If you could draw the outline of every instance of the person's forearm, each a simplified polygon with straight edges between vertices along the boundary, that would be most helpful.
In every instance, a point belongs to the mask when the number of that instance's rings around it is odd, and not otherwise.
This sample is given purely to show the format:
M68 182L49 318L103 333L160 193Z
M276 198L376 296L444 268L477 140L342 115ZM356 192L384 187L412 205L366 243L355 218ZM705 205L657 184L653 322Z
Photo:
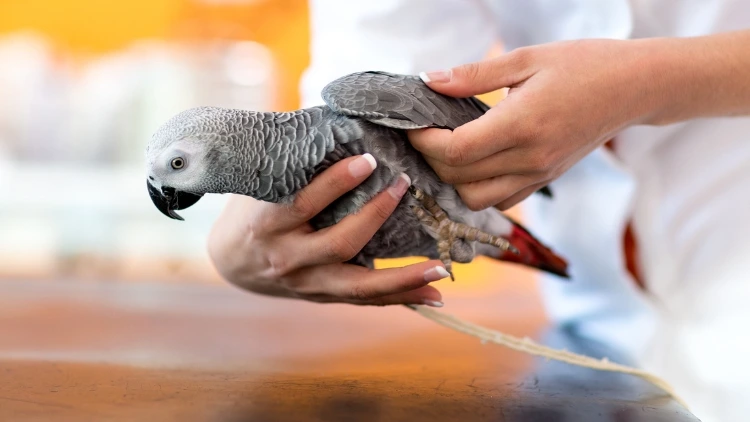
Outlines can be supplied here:
M557 178L595 149L632 125L660 125L704 117L750 115L750 29L738 32L691 38L659 38L628 40L599 39L566 41L520 48L497 57L444 70L427 71L420 75L430 88L445 95L467 97L510 86L507 97L480 117L453 130L430 129L410 132L410 142L425 158L441 179L454 185L464 202L473 210L493 205L506 210Z
M652 112L645 116L641 123L659 125L706 117L750 115L750 30L733 32L692 38L667 38L636 40L648 53L648 58L644 63L649 79L648 94L653 105Z

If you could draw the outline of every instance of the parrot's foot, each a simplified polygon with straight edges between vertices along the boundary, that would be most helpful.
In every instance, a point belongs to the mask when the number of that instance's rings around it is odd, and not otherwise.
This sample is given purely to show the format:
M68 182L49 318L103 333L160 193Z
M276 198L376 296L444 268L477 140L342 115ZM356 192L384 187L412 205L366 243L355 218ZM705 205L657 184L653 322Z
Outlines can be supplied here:
M452 281L456 280L455 279L452 269L451 246L456 239L441 235L440 224L436 218L423 208L418 206L412 206L412 210L423 225L433 230L438 233L437 248L438 250L439 258L450 275Z
M420 202L421 206L412 206L412 210L418 218L422 224L436 232L438 236L437 247L440 259L451 276L451 280L455 280L452 270L452 254L461 251L462 241L473 241L494 246L502 250L518 254L520 252L508 240L482 231L474 227L450 220L447 214L437 203L434 199L423 191L412 186L410 190L412 196Z

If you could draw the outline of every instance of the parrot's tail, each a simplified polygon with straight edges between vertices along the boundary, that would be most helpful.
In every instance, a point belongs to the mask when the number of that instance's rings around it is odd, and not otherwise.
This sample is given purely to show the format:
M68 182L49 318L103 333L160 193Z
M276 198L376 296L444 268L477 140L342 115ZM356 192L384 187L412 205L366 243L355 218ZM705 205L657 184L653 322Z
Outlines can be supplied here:
M518 254L508 251L501 252L498 259L508 262L514 262L542 270L565 278L569 278L567 261L558 255L534 237L530 232L517 222L510 220L513 224L512 232L508 235L503 236L515 247L518 249Z

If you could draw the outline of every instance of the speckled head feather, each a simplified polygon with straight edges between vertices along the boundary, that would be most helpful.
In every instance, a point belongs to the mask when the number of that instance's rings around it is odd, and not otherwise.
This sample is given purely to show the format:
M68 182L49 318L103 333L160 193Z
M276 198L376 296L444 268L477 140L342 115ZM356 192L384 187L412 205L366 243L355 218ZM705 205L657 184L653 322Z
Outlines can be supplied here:
M326 153L331 151L335 143L329 119L324 118L324 112L332 113L326 108L316 108L287 113L267 113L211 107L199 107L182 112L173 117L155 132L146 152L149 177L153 184L195 194L212 193L239 193L274 203L282 200L307 183L312 175L313 167L322 161ZM172 165L174 159L181 159L182 167L175 169Z

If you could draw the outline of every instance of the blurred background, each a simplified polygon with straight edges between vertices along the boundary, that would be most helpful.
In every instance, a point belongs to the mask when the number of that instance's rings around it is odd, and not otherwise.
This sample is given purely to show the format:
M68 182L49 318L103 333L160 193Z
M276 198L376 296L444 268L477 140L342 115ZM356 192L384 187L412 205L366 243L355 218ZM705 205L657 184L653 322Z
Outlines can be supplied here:
M378 308L309 304L245 294L219 279L204 248L209 229L228 198L211 194L183 212L185 223L168 219L155 209L146 191L144 151L153 131L173 114L191 107L206 105L262 110L289 110L299 108L299 80L309 61L307 0L0 0L0 394L0 420L218 420L248 420L245 414L253 399L286 404L298 396L293 383L281 378L279 389L265 391L266 381L255 383L255 376L285 371L345 374L343 406L349 406L349 391L379 401L378 380L407 379L443 378L449 369L467 380L454 383L477 397L468 377L491 368L505 368L513 378L530 366L532 359L497 347L496 351L413 315L402 307ZM477 258L472 264L454 267L458 282L438 281L449 311L476 322L489 321L518 336L532 335L543 325L544 315L528 270ZM311 384L314 394L339 394L330 384ZM402 265L422 258L381 261L380 266ZM452 386L440 390L453 403ZM434 406L432 392L424 396Z
M263 110L287 110L299 108L298 81L308 62L308 13L306 0L131 0L127 2L104 2L97 0L3 0L0 4L0 212L0 279L55 279L221 283L205 253L205 237L227 198L213 194L183 213L187 222L167 220L151 205L144 184L144 150L152 132L170 116L191 106L206 105ZM460 281L449 288L468 292L492 288L500 271L510 271L522 278L529 277L525 270L480 260L456 269ZM402 265L409 259L380 262L380 266Z

